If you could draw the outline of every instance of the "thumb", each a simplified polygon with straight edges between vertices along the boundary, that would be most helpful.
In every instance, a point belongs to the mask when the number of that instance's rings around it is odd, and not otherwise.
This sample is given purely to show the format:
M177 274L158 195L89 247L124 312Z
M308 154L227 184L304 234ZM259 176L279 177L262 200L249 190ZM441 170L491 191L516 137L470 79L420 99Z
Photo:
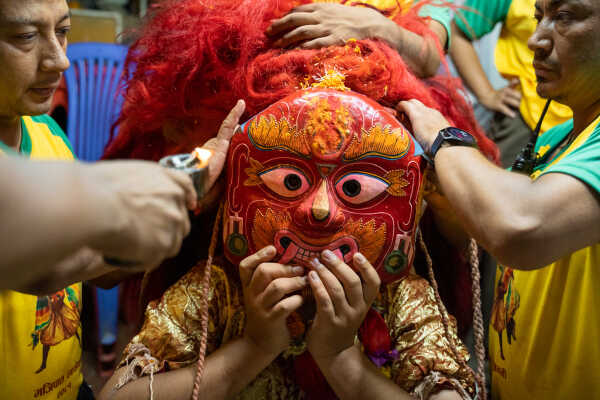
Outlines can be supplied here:
M233 135L239 123L239 121L245 111L245 103L243 100L239 100L236 104L225 119L220 128L217 137L217 141L229 141Z
M233 135L239 128L239 121L245 110L245 102L240 99L230 112L222 124L216 137L211 139L204 144L202 148L211 150L213 154L209 161L209 173L208 188L210 189L213 185L223 169L230 141Z

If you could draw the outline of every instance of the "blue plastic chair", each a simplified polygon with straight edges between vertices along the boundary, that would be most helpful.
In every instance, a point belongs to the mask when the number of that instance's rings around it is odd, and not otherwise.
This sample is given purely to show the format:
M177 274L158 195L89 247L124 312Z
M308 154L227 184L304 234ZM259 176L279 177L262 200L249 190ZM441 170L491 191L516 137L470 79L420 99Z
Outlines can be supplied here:
M96 161L102 156L105 147L110 138L112 124L116 121L123 103L123 97L120 91L124 63L128 49L126 46L104 43L76 43L68 46L67 53L71 66L64 74L68 98L67 135L73 146L75 154L82 161ZM118 324L118 301L119 291L116 287L108 290L96 289L96 306L99 348L116 343Z
M119 91L124 62L128 48L122 45L103 43L76 43L68 46L67 55L72 65L64 74L68 96L67 135L73 146L74 151L79 160L90 161L97 161L102 155L105 147L110 137L111 127L116 120L123 104L123 96Z

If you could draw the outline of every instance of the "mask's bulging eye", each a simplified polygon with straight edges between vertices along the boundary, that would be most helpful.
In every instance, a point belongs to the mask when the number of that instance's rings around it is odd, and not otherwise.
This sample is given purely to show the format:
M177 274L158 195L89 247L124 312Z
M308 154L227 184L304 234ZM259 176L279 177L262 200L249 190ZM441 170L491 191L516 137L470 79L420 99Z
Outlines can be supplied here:
M362 187L361 186L360 182L354 179L349 179L344 182L342 186L342 189L345 195L349 197L354 197L358 196L361 192Z
M374 175L362 172L352 172L344 175L335 184L336 191L342 199L352 204L361 204L370 201L385 191L386 191L390 184L384 179Z
M301 188L302 184L302 180L298 174L294 173L289 173L291 174L286 175L284 179L284 184L287 189L291 191L296 191Z
M310 186L310 182L302 171L292 166L277 166L266 170L258 174L263 183L271 190L275 193L286 198L291 198L299 196L306 192Z

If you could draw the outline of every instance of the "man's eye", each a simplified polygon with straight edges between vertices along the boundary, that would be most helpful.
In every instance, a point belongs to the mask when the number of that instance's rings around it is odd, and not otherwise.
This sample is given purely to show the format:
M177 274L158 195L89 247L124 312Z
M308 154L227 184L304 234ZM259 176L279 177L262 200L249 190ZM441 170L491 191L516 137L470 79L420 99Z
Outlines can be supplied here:
M23 41L30 41L34 39L37 35L37 33L35 32L28 32L30 33L26 33L20 34L15 36L16 39Z
M572 14L568 12L564 11L559 11L555 16L555 20L559 22L568 22L572 20Z
M64 27L57 29L56 34L57 32L57 35L65 36L70 32L71 28L71 26L68 26Z

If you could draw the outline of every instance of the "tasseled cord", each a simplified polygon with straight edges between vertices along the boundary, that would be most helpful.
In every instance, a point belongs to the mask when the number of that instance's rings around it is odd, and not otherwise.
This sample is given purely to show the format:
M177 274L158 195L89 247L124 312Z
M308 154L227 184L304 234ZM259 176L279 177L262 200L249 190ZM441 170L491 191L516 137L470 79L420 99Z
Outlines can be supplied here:
M193 390L192 400L199 400L200 386L205 367L205 356L207 344L209 311L208 300L210 288L210 278L213 260L213 258L218 241L219 233L219 229L223 211L223 204L221 202L217 215L213 229L207 260L202 281L203 286L202 300L202 307L201 324L202 334L198 356L196 377L195 375Z
M433 289L439 311L441 315L444 328L445 335L450 345L451 350L461 366L466 370L471 372L478 383L480 395L478 399L487 400L486 386L484 368L485 357L484 340L484 331L481 307L480 288L479 256L477 243L472 238L469 245L469 262L471 269L473 301L473 322L475 341L475 347L478 366L476 373L469 367L465 359L459 352L456 343L449 330L449 319L447 310L440 297L437 283L433 269L433 263L430 255L423 238L420 229L417 234L420 247L424 253L428 269L429 280Z

